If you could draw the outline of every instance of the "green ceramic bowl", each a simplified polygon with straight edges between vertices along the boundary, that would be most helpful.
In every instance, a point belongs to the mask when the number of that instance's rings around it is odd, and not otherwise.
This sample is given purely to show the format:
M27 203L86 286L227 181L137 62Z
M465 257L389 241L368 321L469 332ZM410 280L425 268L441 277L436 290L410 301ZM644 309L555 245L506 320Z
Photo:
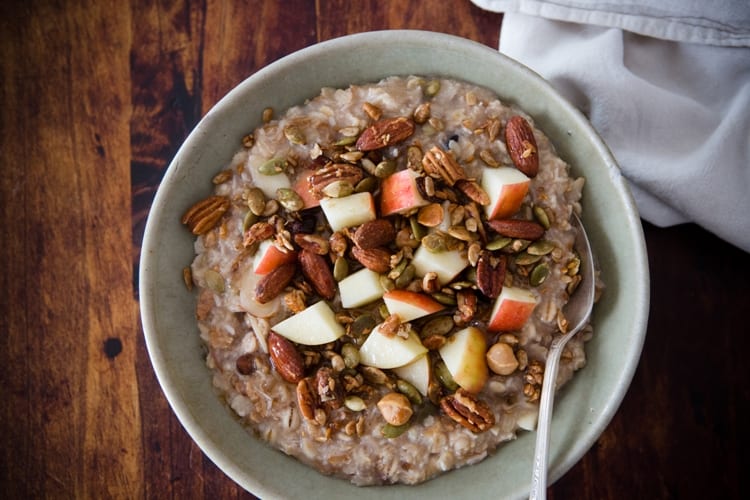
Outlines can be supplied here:
M306 498L310 497L375 499L436 498L519 498L528 495L535 434L524 433L479 464L451 472L418 486L355 487L347 482L322 475L247 434L214 393L194 318L195 297L184 289L181 269L193 259L193 238L179 222L181 214L196 200L209 194L211 177L232 158L244 134L258 126L263 108L270 106L280 111L317 95L323 86L340 87L377 80L390 75L438 75L467 80L495 91L500 97L525 109L548 135L576 175L585 175L584 220L608 287L594 314L595 337L588 343L588 365L557 395L551 442L551 481L560 477L581 458L607 426L624 397L639 360L646 329L649 300L647 256L639 217L626 182L611 154L585 118L534 72L488 47L446 34L416 31L385 31L357 34L321 43L290 55L257 72L232 90L204 117L179 150L168 170L154 200L146 228L140 267L140 293L142 322L153 367L170 405L189 434L216 465L245 489L263 498Z

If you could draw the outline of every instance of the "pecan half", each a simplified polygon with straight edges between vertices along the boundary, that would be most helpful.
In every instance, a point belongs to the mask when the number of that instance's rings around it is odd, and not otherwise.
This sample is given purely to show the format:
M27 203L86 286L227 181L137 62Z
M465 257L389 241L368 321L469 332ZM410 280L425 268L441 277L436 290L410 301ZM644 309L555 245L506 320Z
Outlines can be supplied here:
M395 144L404 140L413 134L415 130L415 124L411 118L403 117L389 118L378 120L362 132L357 141L355 146L360 151L371 151Z
M472 320L476 314L478 306L476 294L471 289L463 289L456 292L457 308L454 318L457 324L465 324Z
M485 206L490 204L490 200L489 196L483 188L475 181L464 179L458 179L456 182L456 187L466 195L470 199L480 205Z
M291 383L298 383L304 376L304 360L291 341L271 330L267 338L269 353L270 357L276 370L283 379Z
M505 140L508 153L517 169L529 177L534 177L538 174L539 162L537 145L530 124L521 116L517 115L510 118L506 124L505 133Z
M262 304L269 302L278 296L291 281L296 271L296 262L289 262L278 267L262 277L256 285L255 292L255 299Z
M298 259L302 273L318 294L327 300L331 300L335 297L337 286L331 270L326 260L323 256L306 249L302 249L298 255Z
M329 251L330 247L328 239L316 234L298 233L294 235L294 242L300 247L305 250L307 250L319 255L327 255Z
M357 184L364 176L364 172L360 167L345 163L331 163L319 169L314 173L308 177L308 181L314 194L319 197L324 196L323 191L326 187L334 182L341 181L349 182L353 186Z
M204 234L214 228L229 208L231 203L228 197L215 195L200 201L195 204L185 212L181 219L182 224L186 224L193 234L198 235Z
M243 239L243 246L246 248L256 243L271 238L275 233L275 227L269 223L264 221L260 221L251 226L245 231Z
M389 244L396 238L396 231L392 223L386 219L376 219L364 223L359 226L352 236L352 241L359 247L363 249L375 248Z
M390 269L390 252L386 249L382 247L364 249L356 246L352 248L352 254L354 258L367 268L380 274L388 272Z
M321 404L331 408L340 408L343 402L343 386L340 382L338 377L330 367L325 366L318 369L315 376L315 382L318 399Z
M439 405L446 415L456 422L475 433L480 433L488 430L495 424L495 417L488 405L460 387L455 393L442 398Z
M296 390L298 404L301 414L306 419L315 422L316 420L316 410L318 410L317 394L315 390L313 378L311 377L306 377L298 382Z
M507 264L507 255L502 255L496 258L488 249L481 252L477 261L476 271L477 287L486 297L493 299L498 297L502 290L506 272Z
M425 172L431 175L436 175L442 178L449 186L453 186L459 179L466 179L466 175L464 169L460 166L451 153L443 150L438 146L434 146L422 157L422 164Z
M529 240L535 240L542 237L545 230L543 226L535 222L518 219L503 219L499 220L491 220L486 223L498 233L507 237Z

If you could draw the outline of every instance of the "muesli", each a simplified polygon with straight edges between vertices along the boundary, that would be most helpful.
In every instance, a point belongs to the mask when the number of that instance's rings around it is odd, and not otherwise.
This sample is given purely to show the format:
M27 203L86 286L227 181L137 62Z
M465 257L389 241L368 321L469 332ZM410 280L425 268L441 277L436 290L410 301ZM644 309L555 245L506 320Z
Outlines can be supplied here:
M562 309L580 281L570 215L579 211L583 178L573 178L549 141L524 112L503 103L489 90L456 80L409 76L341 89L324 88L318 96L274 118L271 108L263 113L264 124L243 139L243 145L230 164L213 178L213 194L190 208L181 220L197 235L195 260L185 270L186 284L197 287L197 321L216 389L249 430L275 447L326 474L348 479L358 485L422 482L442 472L478 462L522 429L534 429L548 344L568 326ZM585 364L584 342L592 335L589 326L565 347L558 381L562 384Z

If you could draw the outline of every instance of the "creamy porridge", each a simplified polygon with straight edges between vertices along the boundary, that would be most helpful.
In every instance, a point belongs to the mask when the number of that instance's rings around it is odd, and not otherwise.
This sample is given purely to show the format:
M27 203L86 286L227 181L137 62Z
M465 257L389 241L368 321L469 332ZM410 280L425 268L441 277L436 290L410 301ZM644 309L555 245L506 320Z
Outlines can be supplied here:
M458 81L411 76L343 89L323 89L320 95L276 118L269 108L263 115L264 124L243 140L243 146L226 169L215 175L213 194L188 210L182 220L197 235L194 262L184 270L187 285L197 289L197 321L217 390L249 430L278 449L324 472L359 484L419 483L443 472L482 460L502 443L535 426L547 345L568 326L561 310L580 280L569 216L579 210L583 178L574 179L546 137L523 112L506 105L489 91ZM592 334L589 326L567 345L558 380L563 383L585 364L584 343Z

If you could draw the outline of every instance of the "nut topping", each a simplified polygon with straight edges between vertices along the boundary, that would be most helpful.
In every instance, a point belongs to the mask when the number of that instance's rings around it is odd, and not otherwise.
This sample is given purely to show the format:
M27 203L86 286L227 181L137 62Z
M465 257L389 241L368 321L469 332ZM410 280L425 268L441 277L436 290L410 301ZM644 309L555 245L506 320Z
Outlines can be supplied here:
M404 140L413 134L415 130L415 125L412 119L405 117L392 118L382 119L374 123L362 132L356 143L356 148L360 151L371 151L395 144Z
M441 177L449 186L453 186L459 179L466 179L466 175L464 169L460 166L451 153L444 151L438 146L434 146L423 156L422 163L423 167L426 173Z
M491 410L488 405L474 396L464 389L459 388L456 392L441 399L440 404L441 409L452 419L474 433L478 433L486 431L492 427L495 422L495 418Z
M255 292L255 297L256 301L262 304L269 302L278 296L291 281L296 271L296 263L291 262L282 265L274 269L260 279L256 285Z
M290 341L284 337L272 331L268 334L268 346L270 357L274 366L281 377L288 382L293 383L298 383L304 376L304 362L301 355Z
M543 226L535 222L517 219L505 219L501 220L491 220L486 223L498 233L506 237L515 238L526 240L536 240L542 237L545 231Z
M490 199L488 194L481 188L477 182L465 179L458 179L456 182L456 187L466 195L470 199L480 205L485 206L490 204Z
M383 274L390 270L390 252L386 249L382 247L364 249L356 246L352 248L352 254L357 261L367 268L377 273Z
M230 206L230 199L224 196L211 196L193 205L183 216L181 220L183 224L187 225L193 234L198 235L206 233L215 227L224 214L226 213Z
M396 239L396 231L392 223L385 219L378 219L366 222L359 226L352 236L352 241L359 247L363 249L368 249L387 245Z
M345 182L353 186L357 184L364 176L362 169L353 165L345 163L331 163L318 170L307 178L311 187L311 191L319 197L323 197L325 188L335 182Z
M516 168L529 177L534 177L538 174L539 162L537 146L530 124L522 116L516 115L511 118L506 125L505 134L505 139L507 150Z
M298 255L298 259L302 273L318 294L322 297L328 300L332 300L335 296L337 290L337 286L331 270L326 260L323 256L306 249L302 249Z
M477 261L477 288L487 297L493 299L498 297L501 292L505 278L507 262L507 255L502 255L498 257L494 257L490 251L486 250L481 252Z

